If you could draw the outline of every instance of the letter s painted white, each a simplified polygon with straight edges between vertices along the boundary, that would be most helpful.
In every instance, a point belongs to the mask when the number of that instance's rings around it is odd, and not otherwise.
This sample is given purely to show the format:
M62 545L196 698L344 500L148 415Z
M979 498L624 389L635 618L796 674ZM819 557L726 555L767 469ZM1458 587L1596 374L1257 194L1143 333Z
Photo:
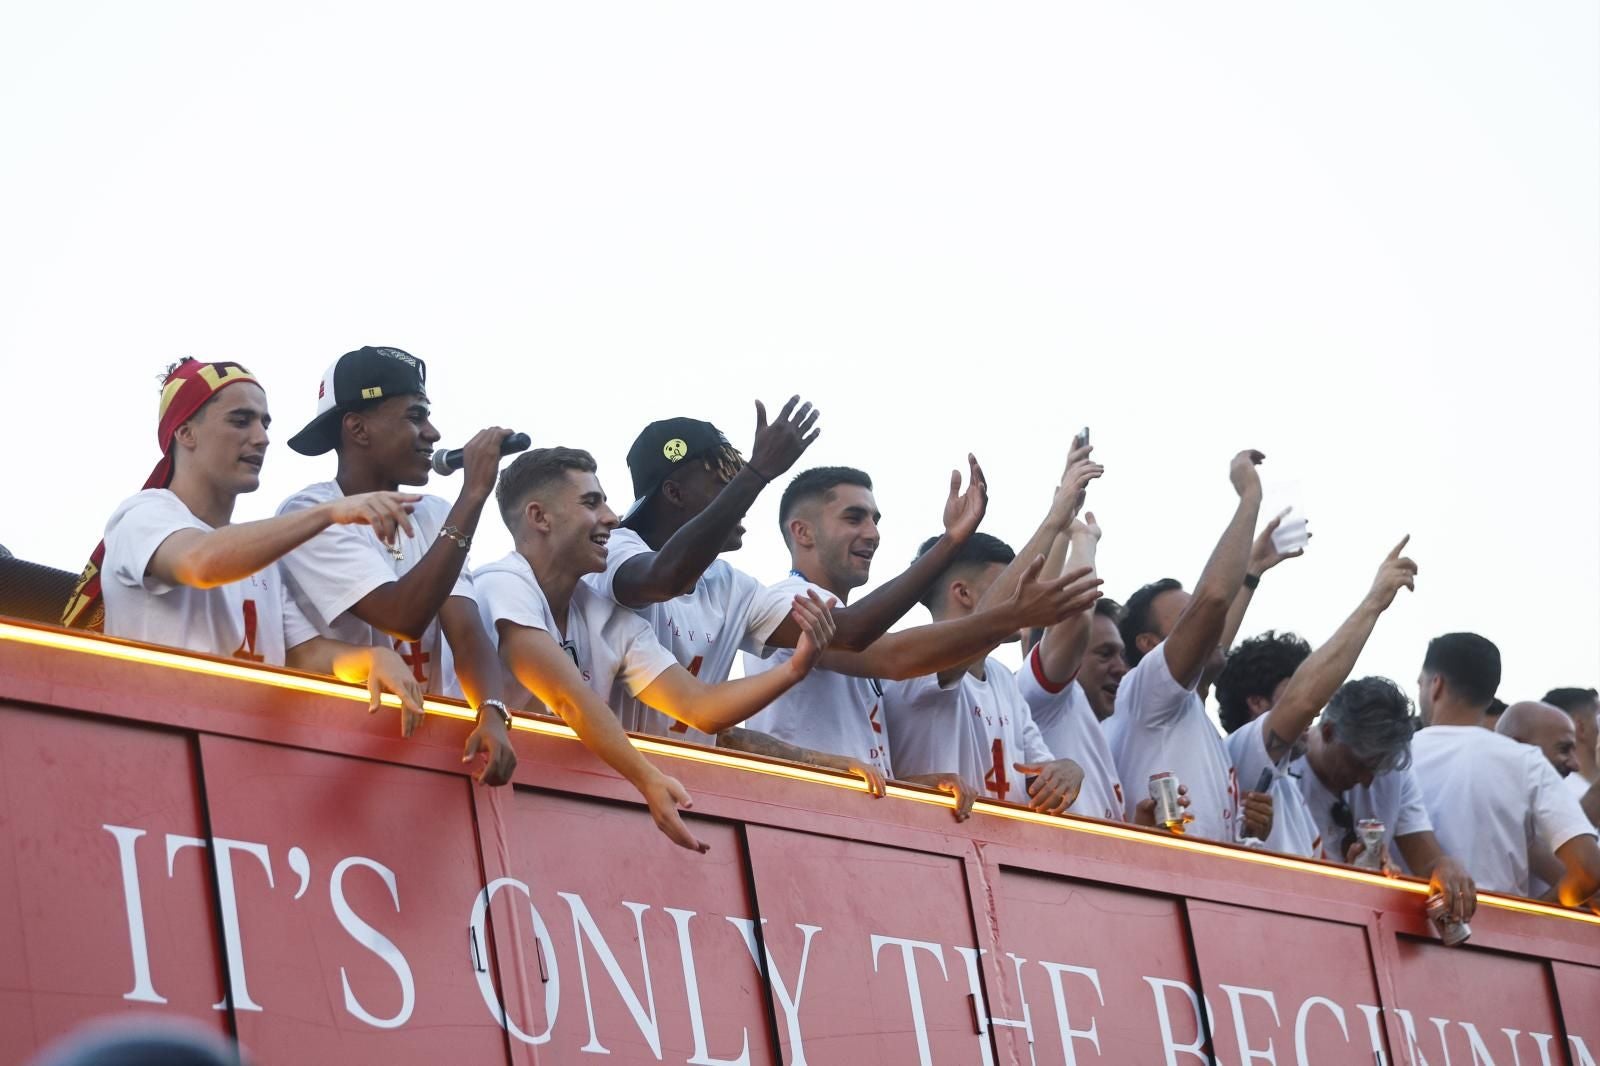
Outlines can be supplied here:
M883 946L894 945L899 947L905 970L908 994L917 1041L920 1066L932 1066L932 1058L929 1043L925 1015L914 953L919 950L930 952L938 960L942 974L948 981L948 973L942 953L942 946L938 943L872 934L871 939L874 969L877 973L879 954Z
M337 864L330 877L329 891L334 912L342 927L359 944L378 956L393 970L401 985L401 1006L396 1014L388 1018L381 1018L366 1010L355 997L345 968L341 966L340 973L346 1010L359 1020L376 1028L389 1029L403 1026L412 1015L415 1003L415 986L412 971L403 954L391 940L356 915L345 899L342 882L346 872L352 867L361 866L375 871L387 888L398 914L400 910L395 873L369 857L351 856Z
M524 1032L509 1018L500 1001L487 966L475 973L480 992L491 1014L499 1025L521 1043L536 1045L550 1041L558 1013L560 982L557 961L549 931L531 900L531 892L526 884L513 878L505 877L493 881L477 895L470 919L470 928L477 945L478 959L488 959L486 929L487 911L495 893L506 887L514 888L529 898L529 908L536 941L546 945L545 956L549 975L545 990L546 1029L542 1034L532 1035Z

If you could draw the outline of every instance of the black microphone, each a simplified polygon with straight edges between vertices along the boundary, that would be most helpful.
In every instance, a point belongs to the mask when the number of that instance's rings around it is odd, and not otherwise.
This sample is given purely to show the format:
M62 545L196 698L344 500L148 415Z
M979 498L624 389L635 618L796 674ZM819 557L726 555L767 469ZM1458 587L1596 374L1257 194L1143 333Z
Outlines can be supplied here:
M464 463L464 449L459 448L435 452L432 457L432 470L439 475L449 475L460 469ZM527 450L531 445L531 439L527 433L512 433L501 442L500 455L506 456Z

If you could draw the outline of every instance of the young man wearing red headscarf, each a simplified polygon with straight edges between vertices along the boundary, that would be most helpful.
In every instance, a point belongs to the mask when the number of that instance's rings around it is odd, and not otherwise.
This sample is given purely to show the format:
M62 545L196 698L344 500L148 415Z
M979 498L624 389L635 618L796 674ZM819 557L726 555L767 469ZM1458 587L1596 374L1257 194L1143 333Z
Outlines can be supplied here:
M390 650L360 647L320 637L287 598L276 560L332 524L367 524L387 539L411 534L410 509L418 497L377 491L300 513L240 524L231 522L237 496L257 489L271 421L264 392L255 378L238 363L185 359L170 369L163 382L157 437L164 454L140 492L119 504L64 613L63 624L224 657L337 675L344 680L368 683L375 711L382 690L400 696L408 726L421 716L421 693L399 656Z

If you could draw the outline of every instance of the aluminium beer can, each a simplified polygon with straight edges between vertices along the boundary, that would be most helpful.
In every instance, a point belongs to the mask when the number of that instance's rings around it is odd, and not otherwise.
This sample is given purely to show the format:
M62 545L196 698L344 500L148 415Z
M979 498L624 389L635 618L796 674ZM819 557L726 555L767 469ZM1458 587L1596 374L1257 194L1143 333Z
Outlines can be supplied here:
M1382 855L1386 832L1386 827L1384 823L1375 819L1362 819L1357 823L1356 830L1357 838L1363 846L1363 850L1355 861L1355 865L1369 870L1380 871L1382 867Z
M1464 942L1472 935L1469 923L1457 921L1449 914L1445 898L1441 895L1432 895L1427 899L1426 912L1427 916L1434 925L1444 946L1454 946Z
M1154 819L1156 824L1175 832L1182 832L1184 825L1183 813L1179 801L1179 781L1173 772L1165 771L1152 774L1149 780L1149 792L1154 805Z

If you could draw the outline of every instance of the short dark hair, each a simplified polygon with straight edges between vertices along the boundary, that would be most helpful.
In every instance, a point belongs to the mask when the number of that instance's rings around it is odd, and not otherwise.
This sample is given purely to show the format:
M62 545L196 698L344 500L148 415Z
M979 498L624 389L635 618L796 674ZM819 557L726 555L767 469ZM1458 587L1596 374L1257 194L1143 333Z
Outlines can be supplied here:
M1269 631L1241 642L1228 656L1225 665L1215 684L1220 722L1228 733L1233 733L1251 720L1248 701L1251 696L1270 700L1277 686L1292 675L1312 652L1309 643L1294 633Z
M565 475L568 470L592 473L597 472L597 465L590 452L560 446L534 449L523 454L501 471L495 491L497 503L503 520L509 530L515 531L515 520L530 496Z
M826 499L838 485L855 485L871 491L873 486L870 477L864 472L854 468L835 466L813 468L796 475L785 489L780 502L779 511L780 530L787 544L789 537L787 526L796 508L803 502L813 499Z
M1143 654L1137 647L1136 638L1146 632L1153 632L1150 621L1154 602L1161 593L1182 589L1182 583L1175 579L1165 578L1140 587L1126 602L1118 625L1124 644L1124 656L1130 667L1138 664Z
M958 569L969 570L993 564L1009 565L1016 558L1014 550L998 538L980 531L974 533L958 549L954 557L925 590L920 602L931 610L942 596L952 573ZM918 548L916 557L920 558L933 548L940 538L936 536L927 539Z
M1564 687L1553 689L1544 695L1542 702L1555 706L1572 715L1586 706L1600 701L1600 692L1593 688Z
M1488 717L1497 718L1505 712L1508 708L1508 703L1498 698L1494 698L1484 712Z
M1423 669L1442 678L1464 699L1474 704L1486 706L1493 700L1501 678L1501 655L1495 644L1475 633L1459 632L1442 635L1431 641L1426 652Z
M1321 720L1332 727L1335 738L1350 748L1361 762L1376 773L1403 770L1411 763L1410 740L1420 723L1413 715L1411 701L1394 681L1381 677L1367 677L1347 682L1338 689L1323 712Z

